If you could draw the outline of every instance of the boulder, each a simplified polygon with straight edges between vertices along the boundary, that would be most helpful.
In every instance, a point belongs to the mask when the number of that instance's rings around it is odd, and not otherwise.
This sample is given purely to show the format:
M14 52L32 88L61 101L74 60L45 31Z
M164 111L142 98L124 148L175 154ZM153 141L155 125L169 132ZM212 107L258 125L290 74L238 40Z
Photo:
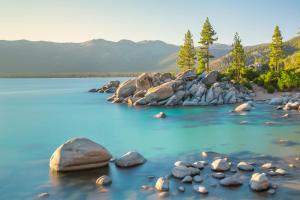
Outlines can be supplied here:
M182 179L183 178L186 176L190 176L191 174L190 168L189 170L186 166L175 166L172 170L172 175L176 178Z
M197 76L194 70L190 69L188 70L187 70L177 75L176 79L180 80L189 81L194 80Z
M240 162L240 164L239 162L237 166L238 168L239 169L243 171L253 171L254 169L255 168L251 165L245 162Z
M243 184L239 177L235 175L236 176L233 176L227 177L221 180L220 179L220 184L223 186L228 187L232 187L239 186Z
M191 183L193 180L194 179L190 176L186 176L180 181L183 183Z
M159 112L159 113L155 115L155 118L165 118L168 116L163 112Z
M269 189L270 185L269 181L267 177L264 173L254 173L251 178L249 184L252 190L257 191L263 191Z
M116 89L116 87L117 89L120 83L121 82L117 80L115 81L111 81L106 84L100 88L96 90L98 91L96 92L102 93L106 92L107 93L114 93Z
M164 177L160 177L156 182L155 186L156 190L161 191L169 191L169 181L168 179Z
M230 169L231 165L230 161L229 163L228 161L225 157L224 159L217 159L213 161L211 165L211 169L215 171L226 171Z
M174 95L173 95L169 98L166 104L166 106L173 106L178 105L178 104L184 97L186 92L182 90L177 91Z
M244 103L238 106L233 110L236 112L240 112L251 111L252 107L252 104L248 102Z
M141 75L136 78L136 87L137 91L143 90L147 90L152 87L152 80L151 76L147 73L142 73Z
M195 97L199 99L200 99L204 96L206 95L207 89L205 84L201 84L201 82L198 86L198 88L195 94Z
M182 105L185 106L197 106L199 101L198 99L194 98L192 99L186 99L183 103Z
M138 152L132 151L130 152L128 152L119 158L115 161L116 166L121 167L131 167L142 164L146 161L144 157L140 154Z
M128 80L124 82L118 87L118 89L116 91L116 97L119 98L125 98L129 96L131 96L135 93L136 89L136 81L134 80Z
M210 72L200 81L206 85L211 85L217 81L218 75L218 71L212 71Z
M197 183L203 182L203 178L199 175L197 175L193 177L193 181Z
M155 87L148 89L148 90L144 97L136 101L136 105L144 105L148 104L152 102L159 101L166 99L170 97L174 94L174 91L173 86L176 85L175 81L171 81Z
M49 163L51 170L58 171L68 171L83 170L101 167L107 166L109 161L112 157L111 153L107 149L100 145L86 138L76 138L71 140L70 140L58 147L53 154L50 159L50 163Z
M274 97L276 98L272 98L269 102L270 105L282 105L284 101L282 97Z
M174 166L182 166L189 167L193 165L189 162L185 161L176 161L174 164Z
M191 165L195 168L202 169L204 168L204 165L202 161L198 161L196 162L195 162Z
M200 169L192 167L188 167L189 171L190 169L190 174L193 176L201 174L200 173Z
M96 184L99 185L104 185L102 186L110 185L112 182L111 178L109 176L105 175L104 175L100 177L96 180Z
M295 110L299 108L300 104L299 102L292 102L294 103L290 102L286 104L283 108L283 110L291 110L295 109Z

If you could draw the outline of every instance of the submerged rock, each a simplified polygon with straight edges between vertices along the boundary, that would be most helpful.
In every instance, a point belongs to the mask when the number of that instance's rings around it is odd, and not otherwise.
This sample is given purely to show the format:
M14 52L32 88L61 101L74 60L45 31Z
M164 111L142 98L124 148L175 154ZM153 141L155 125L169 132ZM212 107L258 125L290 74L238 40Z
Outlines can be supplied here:
M183 192L185 191L185 187L183 186L179 186L178 189L178 191Z
M193 181L197 183L203 182L203 178L199 175L197 175L193 177Z
M193 180L194 179L190 176L186 176L180 181L183 183L191 183Z
M46 198L50 197L50 194L48 193L41 193L37 195L37 198Z
M154 118L166 118L167 117L165 113L164 112L160 112L154 116L156 117Z
M208 191L205 186L198 185L194 185L193 187L194 191L195 191L202 194L208 194Z
M252 190L257 191L263 191L269 189L270 185L269 181L267 177L264 173L254 173L251 178L249 184Z
M196 162L195 162L191 165L195 168L202 169L204 168L204 165L202 161L198 161Z
M220 179L220 183L222 186L231 187L239 186L243 184L239 177L235 175L233 176L227 177L221 180Z
M119 158L115 161L116 166L121 167L131 167L142 164L146 161L144 157L139 153L134 151L130 151L132 152L128 152Z
M244 103L238 106L233 110L236 112L240 112L251 111L252 109L252 103L248 102L246 103Z
M49 163L51 170L58 171L69 171L82 170L100 167L107 166L109 161L112 157L111 153L105 148L99 144L96 143L86 138L77 138L70 140L58 147L55 151L50 159L50 163Z
M106 186L111 184L112 182L111 178L109 176L105 175L104 175L100 177L96 180L96 184L99 185L101 185Z
M175 166L172 170L172 175L176 178L182 179L183 178L186 176L190 176L191 174L191 173L190 169L185 166Z
M192 164L190 162L184 161L176 161L174 164L174 166L181 166L190 167Z
M212 172L212 177L216 178L217 179L221 179L225 178L225 174L221 172L214 172L213 174Z
M238 166L237 164L238 169L245 171L253 171L254 169L255 168L251 165L245 162L240 162L239 164L238 162Z
M169 181L168 179L164 177L160 177L160 179L159 177L155 185L156 190L161 191L169 191Z

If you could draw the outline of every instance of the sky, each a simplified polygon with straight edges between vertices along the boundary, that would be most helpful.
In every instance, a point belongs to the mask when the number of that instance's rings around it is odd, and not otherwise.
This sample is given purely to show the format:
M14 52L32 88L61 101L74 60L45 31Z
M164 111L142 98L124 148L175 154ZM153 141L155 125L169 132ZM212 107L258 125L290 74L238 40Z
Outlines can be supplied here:
M196 44L197 44L202 26L206 17L208 16L219 38L218 43L231 44L235 32L239 33L242 39L243 45L252 45L262 43L270 42L273 31L275 25L279 25L285 40L294 37L298 31L300 26L300 0L184 0L48 0L0 0L0 40L11 40L26 39L36 41L42 40L46 41L63 42L82 42L98 38L114 41L118 41L122 39L127 39L135 41L150 40L161 40L168 43L180 45L183 42L184 34L187 30L191 30Z

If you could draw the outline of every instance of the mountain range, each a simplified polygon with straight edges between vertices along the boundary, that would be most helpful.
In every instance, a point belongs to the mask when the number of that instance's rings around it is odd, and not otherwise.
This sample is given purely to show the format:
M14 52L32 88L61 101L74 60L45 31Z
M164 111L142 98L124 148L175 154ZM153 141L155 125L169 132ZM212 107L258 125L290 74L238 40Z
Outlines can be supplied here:
M0 76L20 76L24 75L41 76L57 76L61 75L66 76L81 76L136 73L147 71L147 72L158 71L176 71L176 59L179 46L168 44L162 41L147 41L135 42L128 40L122 40L115 42L100 39L96 39L80 43L60 43L40 41L32 41L24 40L10 41L0 40ZM211 68L218 70L223 70L227 68L231 60L230 50L232 49L230 45L215 43L210 49L215 58L211 62ZM244 48L247 56L247 64L253 64L257 58L267 59L269 51L269 44L261 44ZM297 46L300 42L300 37L296 37L284 43L284 48L286 55L290 55L299 49Z

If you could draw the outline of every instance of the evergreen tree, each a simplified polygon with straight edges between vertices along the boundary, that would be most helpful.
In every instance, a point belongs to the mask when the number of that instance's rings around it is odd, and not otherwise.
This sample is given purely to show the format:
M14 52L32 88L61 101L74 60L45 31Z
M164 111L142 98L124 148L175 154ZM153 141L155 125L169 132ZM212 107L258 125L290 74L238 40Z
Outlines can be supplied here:
M231 67L234 75L234 79L238 81L242 80L241 79L241 72L244 67L245 67L246 59L244 49L241 43L241 40L237 32L236 34L235 32L234 41L232 45L232 60Z
M194 42L193 41L191 31L190 33L189 29L185 35L184 44L180 48L179 54L177 60L177 64L180 70L183 71L187 70L188 69L192 69L194 66L195 65L196 53L194 46Z
M279 71L282 64L283 52L283 41L282 43L283 38L281 34L280 30L278 26L276 26L272 37L272 42L270 46L271 51L269 57L269 67L273 70L278 72Z
M200 34L200 39L199 43L201 47L199 52L198 59L199 63L201 64L205 63L206 67L205 67L207 72L209 72L209 59L214 57L212 56L214 55L210 55L209 50L209 46L213 44L213 42L217 41L216 33L213 28L209 21L208 17L207 17Z

